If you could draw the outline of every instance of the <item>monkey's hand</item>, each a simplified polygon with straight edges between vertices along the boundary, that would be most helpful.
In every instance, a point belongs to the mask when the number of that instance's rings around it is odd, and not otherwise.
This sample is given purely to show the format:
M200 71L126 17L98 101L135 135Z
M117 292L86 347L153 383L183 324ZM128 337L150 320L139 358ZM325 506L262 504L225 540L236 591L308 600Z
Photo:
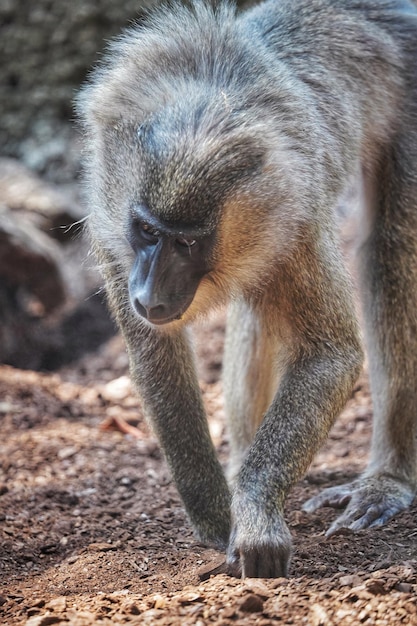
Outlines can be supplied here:
M333 522L325 535L330 536L345 528L356 531L368 528L381 526L395 515L409 506L414 498L415 490L410 484L389 475L380 474L378 475L364 476L350 483L326 489L306 502L303 507L304 511L310 513L324 506L339 508L346 506L345 512Z
M291 554L292 542L290 533L281 513L277 510L263 509L252 502L248 503L244 498L238 503L235 496L233 508L233 515L234 521L227 553L227 563L229 571L232 575L239 577L256 577L273 578L287 576Z

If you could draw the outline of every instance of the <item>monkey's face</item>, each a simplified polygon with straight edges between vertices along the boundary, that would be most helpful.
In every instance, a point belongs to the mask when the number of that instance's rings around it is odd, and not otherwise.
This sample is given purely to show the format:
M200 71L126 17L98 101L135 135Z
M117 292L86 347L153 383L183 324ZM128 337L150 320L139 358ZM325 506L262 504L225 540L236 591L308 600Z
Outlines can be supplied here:
M152 324L163 325L180 319L189 308L203 278L214 270L219 260L216 256L221 230L222 213L226 198L251 178L261 165L263 153L253 139L240 133L222 132L214 125L215 130L200 118L191 124L189 119L197 116L194 106L190 112L185 103L161 111L142 124L135 134L135 146L131 170L137 173L137 180L130 186L132 195L135 200L131 201L127 225L127 238L135 255L129 278L129 297L134 310ZM212 113L207 110L205 115L211 119ZM187 319L194 316L190 310ZM120 162L128 162L125 157Z
M134 206L131 211L127 237L136 256L129 277L129 295L132 306L138 314L152 324L161 325L180 319L191 304L199 284L204 275L210 271L209 253L214 244L214 235L202 235L190 229L183 228L179 230L160 220L150 213L145 206Z

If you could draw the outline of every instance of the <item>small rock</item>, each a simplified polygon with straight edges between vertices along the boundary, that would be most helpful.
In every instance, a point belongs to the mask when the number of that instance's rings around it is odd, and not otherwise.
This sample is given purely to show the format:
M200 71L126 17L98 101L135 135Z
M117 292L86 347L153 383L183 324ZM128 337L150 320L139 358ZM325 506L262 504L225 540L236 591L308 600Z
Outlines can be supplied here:
M79 448L76 446L65 446L67 447L60 448L57 453L57 456L59 460L64 460L70 458L75 455L79 452Z
M141 615L141 623L145 626L154 626L161 617L163 614L160 610L154 609L150 609L146 611L144 611Z
M348 575L342 576L339 578L339 582L340 586L348 586L353 587L361 584L362 582L361 578L354 574L352 575Z
M132 393L132 388L129 376L124 375L120 377L111 381L104 386L101 391L102 395L106 399L110 401L118 401L122 400Z
M263 611L263 607L264 601L259 595L255 594L247 594L243 599L240 605L240 610L249 613L257 613Z
M227 567L224 556L220 555L217 557L212 558L208 563L206 563L198 569L198 576L201 581L207 580L212 576L216 575L220 573L226 573Z
M108 551L113 550L115 549L115 545L104 542L94 542L90 544L89 544L87 548L90 551L104 552Z
M366 590L373 594L374 595L383 595L387 593L387 590L381 580L371 580L366 582Z
M68 564L72 564L76 562L79 558L79 556L77 555L73 555L68 558L67 561Z
M313 626L331 626L331 622L327 612L324 607L317 603L316 603L311 606L310 610L309 619L309 623Z
M197 601L201 599L201 597L200 593L192 591L188 591L190 592L185 592L180 595L176 598L180 604L185 605L190 604Z
M40 550L42 554L52 554L56 552L59 546L55 543L50 543L40 546Z
M411 593L413 590L413 585L409 583L405 582L400 582L396 584L394 588L398 591L404 593Z
M278 589L279 587L283 587L288 586L289 582L288 578L280 577L279 577L275 579L271 579L271 581L270 585L271 589Z
M45 605L45 600L41 598L33 602L32 607L41 608L43 608Z
M50 626L62 622L62 618L56 615L52 615L48 613L44 615L31 617L30 619L25 622L25 626Z
M33 616L25 622L25 626L40 626L42 617L44 616Z
M156 609L161 609L165 608L167 602L165 597L162 596L158 594L153 597L153 608Z
M16 410L15 406L12 403L8 402L0 402L0 413L4 413L4 414L12 412L15 412Z
M236 617L236 611L234 606L225 606L227 607L221 609L221 615L222 619L232 619Z
M262 582L255 579L252 580L247 578L245 582L247 590L256 595L260 596L264 600L265 600L273 595L267 586Z
M135 602L132 603L126 607L128 612L133 615L139 615L141 612L139 608Z
M48 602L45 606L46 609L49 609L55 612L65 611L67 607L67 601L65 597L63 596L59 596L61 597L54 598Z

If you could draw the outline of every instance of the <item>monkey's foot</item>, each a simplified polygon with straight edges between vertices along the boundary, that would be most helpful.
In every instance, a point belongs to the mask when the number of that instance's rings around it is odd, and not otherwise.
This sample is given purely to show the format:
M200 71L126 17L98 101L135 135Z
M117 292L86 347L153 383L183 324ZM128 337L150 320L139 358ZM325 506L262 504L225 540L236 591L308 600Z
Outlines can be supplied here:
M408 508L414 498L415 490L410 484L388 475L376 475L372 476L365 476L345 485L328 488L310 499L303 505L303 510L310 513L324 506L329 506L337 508L347 507L342 515L337 518L327 531L326 536L330 536L337 533L342 529L349 529L353 531L358 531L363 529L381 526L398 513Z
M282 517L273 520L269 519L267 527L257 524L245 523L249 521L243 516L233 529L231 534L229 546L227 553L227 563L228 571L231 575L244 578L249 577L274 578L288 576L288 571L291 554L292 544L291 536L287 526Z

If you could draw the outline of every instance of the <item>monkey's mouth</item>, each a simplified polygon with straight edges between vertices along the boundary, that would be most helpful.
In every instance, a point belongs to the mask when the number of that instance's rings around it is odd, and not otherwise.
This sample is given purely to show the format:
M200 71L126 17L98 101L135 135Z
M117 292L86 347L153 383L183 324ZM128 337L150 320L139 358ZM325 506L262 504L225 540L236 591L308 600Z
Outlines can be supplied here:
M147 320L150 324L158 326L162 326L171 323L175 321L179 321L183 316L185 312L186 311L164 318L147 318Z
M137 300L131 302L136 313L140 318L145 320L150 324L156 326L163 326L179 320L183 317L190 305L192 298L191 298L190 302L182 305L181 308L174 307L176 308L170 311L168 306L162 306L162 305L147 309Z

